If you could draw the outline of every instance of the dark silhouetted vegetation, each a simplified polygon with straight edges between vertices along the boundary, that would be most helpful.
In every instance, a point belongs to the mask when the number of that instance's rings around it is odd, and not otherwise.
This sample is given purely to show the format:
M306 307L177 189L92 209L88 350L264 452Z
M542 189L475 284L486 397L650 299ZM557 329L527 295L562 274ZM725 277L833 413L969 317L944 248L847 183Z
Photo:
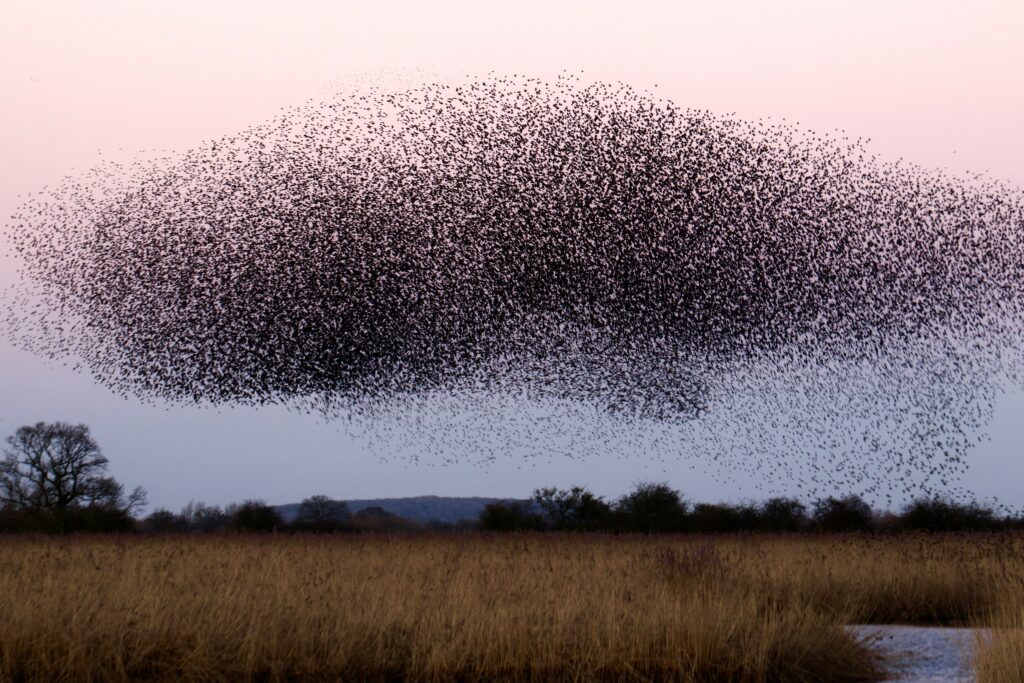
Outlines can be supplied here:
M378 506L372 506L359 511L352 515L351 520L352 530L366 532L404 533L421 531L425 528L417 522L403 518Z
M165 509L157 509L141 521L139 526L140 530L153 533L161 533L180 532L187 531L187 525L183 517Z
M560 490L556 488L545 488L535 491L533 498L536 507L540 509L546 518L546 526L552 530L565 531L597 531L609 528L613 520L613 511L611 506L600 497L595 495L583 487L576 486L568 490Z
M633 491L619 499L616 508L619 529L626 531L644 533L676 533L688 530L688 522L687 505L683 500L679 492L664 483L644 482L637 485Z
M438 523L446 523L457 525L462 522L477 520L487 504L508 500L507 498L485 497L449 497L429 495L398 498L350 499L343 500L351 515L367 507L380 507L398 516L429 526ZM278 511L287 522L293 521L297 516L301 502L276 506Z
M776 497L768 500L761 506L751 518L754 522L755 527L759 530L773 532L796 532L805 529L807 525L806 506L797 500L788 498Z
M84 424L40 423L22 427L6 440L7 446L0 464L0 529L9 531L60 532L93 531L124 531L134 527L133 513L145 505L145 491L139 486L127 495L122 484L106 474L108 461Z
M813 510L812 522L815 529L824 532L864 532L873 530L875 525L874 515L870 506L858 496L850 495L842 498L826 497L815 502Z
M940 532L969 531L991 531L1000 527L1000 520L996 519L994 511L974 503L964 505L938 498L916 500L905 506L899 518L900 527L907 530L914 530Z
M274 508L260 500L248 500L229 510L231 527L234 531L264 533L274 531L284 527L283 521Z
M809 507L795 498L773 497L759 504L691 503L666 482L640 482L629 492L611 503L582 486L538 488L528 500L423 496L407 499L383 499L380 505L369 505L370 501L340 501L325 495L313 495L296 504L275 507L255 498L225 508L192 501L177 513L159 508L141 520L134 516L145 503L145 492L139 487L127 495L124 486L106 474L108 463L86 426L59 423L24 426L8 439L0 467L0 533L144 532L149 533L384 533L453 532L591 532L657 534L977 532L1024 529L1024 518L1004 515L975 502L963 503L938 497L919 498L905 505L899 513L875 510L858 495L820 498Z
M733 506L721 504L712 504L702 503L696 505L690 515L689 522L689 529L698 533L733 533L752 528L752 520L757 513L748 506Z
M737 505L700 503L690 506L677 491L665 483L642 482L633 491L610 504L582 487L538 489L530 500L493 503L487 506L479 521L479 529L487 531L589 531L645 533L649 534L689 532L707 534L738 533L862 533L914 531L984 531L1024 529L1024 520L1013 516L997 517L993 510L975 503L964 504L936 498L916 500L905 506L900 514L875 511L860 496L828 497L815 501L809 513L807 506L797 499L776 497L759 504L746 503Z
M346 504L341 501L334 500L324 495L316 495L305 499L300 503L296 517L291 523L290 528L296 531L327 533L350 530L350 513Z
M480 529L487 531L507 532L512 531L539 531L547 529L547 524L544 518L536 512L532 501L507 501L487 505L480 517Z

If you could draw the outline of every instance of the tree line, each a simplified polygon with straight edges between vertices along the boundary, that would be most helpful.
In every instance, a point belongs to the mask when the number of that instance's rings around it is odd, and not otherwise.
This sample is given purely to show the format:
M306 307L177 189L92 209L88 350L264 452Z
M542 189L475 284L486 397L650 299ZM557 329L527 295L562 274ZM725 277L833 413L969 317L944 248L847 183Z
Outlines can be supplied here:
M900 512L876 511L858 495L819 498L809 507L795 498L775 497L759 503L724 504L690 503L675 489L663 482L644 482L636 485L632 491L613 501L608 501L583 487L537 489L530 500L501 502L488 505L480 517L479 528L486 531L548 531L638 533L827 533L921 531L944 532L1016 530L1024 529L1024 518L997 515L993 509L976 503L961 503L937 497L915 499L903 507Z
M820 498L809 507L797 499L778 497L759 503L727 504L689 503L677 490L662 482L644 482L611 502L583 487L536 489L531 498L487 504L479 518L454 524L414 522L375 506L352 513L345 503L320 494L303 500L294 519L285 521L275 508L258 499L222 507L191 502L177 514L161 508L142 518L138 515L146 503L146 492L139 486L130 492L107 473L108 461L85 426L57 422L25 426L9 437L0 466L0 532L67 532L138 531L154 533L251 532L412 532L429 530L502 532L711 533L754 533L929 531L988 531L1024 529L1024 518L998 515L990 508L974 503L965 504L939 498L914 499L898 513L876 511L858 495Z

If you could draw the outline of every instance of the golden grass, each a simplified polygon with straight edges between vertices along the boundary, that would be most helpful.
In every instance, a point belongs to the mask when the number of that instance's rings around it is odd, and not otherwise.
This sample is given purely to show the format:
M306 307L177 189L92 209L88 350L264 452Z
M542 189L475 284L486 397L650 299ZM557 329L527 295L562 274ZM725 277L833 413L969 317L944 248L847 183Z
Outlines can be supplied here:
M993 612L1002 587L1024 576L1024 542L1008 536L874 538L573 536L553 535L376 537L109 537L0 539L0 680L34 681L107 680L596 680L867 680L878 678L881 663L866 645L847 636L840 624L870 621L968 621Z
M1024 680L1024 581L1018 576L1008 577L1001 599L997 601L986 618L979 620L979 625L991 627L988 631L981 634L976 638L975 663L978 683L1019 683Z

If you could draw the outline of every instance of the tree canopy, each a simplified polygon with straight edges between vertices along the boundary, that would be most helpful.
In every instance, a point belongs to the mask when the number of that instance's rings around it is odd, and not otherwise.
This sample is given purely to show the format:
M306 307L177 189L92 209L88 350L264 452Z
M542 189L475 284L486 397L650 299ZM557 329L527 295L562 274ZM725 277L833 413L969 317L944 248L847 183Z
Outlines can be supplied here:
M61 422L49 423L40 422L30 426L22 426L8 440L0 470L0 500L8 505L27 510L61 511L73 507L95 506L131 512L145 504L145 491L139 486L126 496L124 486L106 474L108 461L84 424L73 425Z

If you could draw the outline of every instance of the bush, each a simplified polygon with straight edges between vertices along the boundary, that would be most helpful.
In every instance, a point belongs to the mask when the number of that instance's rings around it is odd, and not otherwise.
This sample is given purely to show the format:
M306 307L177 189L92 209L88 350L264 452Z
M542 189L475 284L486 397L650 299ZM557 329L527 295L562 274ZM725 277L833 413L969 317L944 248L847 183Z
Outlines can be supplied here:
M180 515L187 531L206 532L225 530L230 526L232 516L217 506L208 506L201 502L190 502L182 511Z
M753 529L751 521L745 518L743 511L739 508L723 504L698 504L690 516L689 526L692 531L700 533L734 533Z
M283 526L282 520L276 510L261 500L248 500L231 510L230 525L233 530L243 532L264 533L272 531Z
M601 498L582 487L578 486L568 490L553 488L538 489L534 492L533 499L537 507L545 514L549 528L562 531L592 531L607 530L610 526L612 515L611 506Z
M0 513L0 532L9 533L42 533L123 532L135 530L136 520L126 510L99 505L74 506L59 510L19 510L12 508L7 508Z
M188 527L186 520L181 516L164 509L158 509L145 518L138 526L142 531L154 533L162 533L186 531Z
M96 505L72 507L54 515L56 522L56 529L65 532L123 532L135 530L136 520L126 511L116 507Z
M646 533L673 533L687 531L687 507L680 494L665 483L644 482L636 485L634 491L624 496L619 500L616 511L621 529L631 532Z
M856 495L850 495L840 499L830 497L816 501L814 505L813 524L815 529L824 532L860 532L873 530L874 526L873 512L868 504Z
M351 519L351 526L355 531L371 532L404 533L422 531L423 527L418 523L395 514L378 506L370 506L355 513Z
M351 530L350 521L350 515L347 505L343 502L334 500L322 495L316 495L303 500L299 506L297 516L290 526L293 531L327 533Z
M898 520L899 529L916 530L937 532L994 530L1000 526L992 510L981 506L973 502L966 505L938 498L918 499L905 506Z
M480 516L479 525L481 530L502 532L515 531L542 531L546 527L544 518L535 512L533 503L529 501L505 501L486 505Z
M0 533L54 533L57 529L49 514L38 512L30 512L10 506L4 506L0 511Z
M806 508L799 500L779 497L774 497L763 503L758 511L758 528L763 531L780 532L798 532L807 526Z

